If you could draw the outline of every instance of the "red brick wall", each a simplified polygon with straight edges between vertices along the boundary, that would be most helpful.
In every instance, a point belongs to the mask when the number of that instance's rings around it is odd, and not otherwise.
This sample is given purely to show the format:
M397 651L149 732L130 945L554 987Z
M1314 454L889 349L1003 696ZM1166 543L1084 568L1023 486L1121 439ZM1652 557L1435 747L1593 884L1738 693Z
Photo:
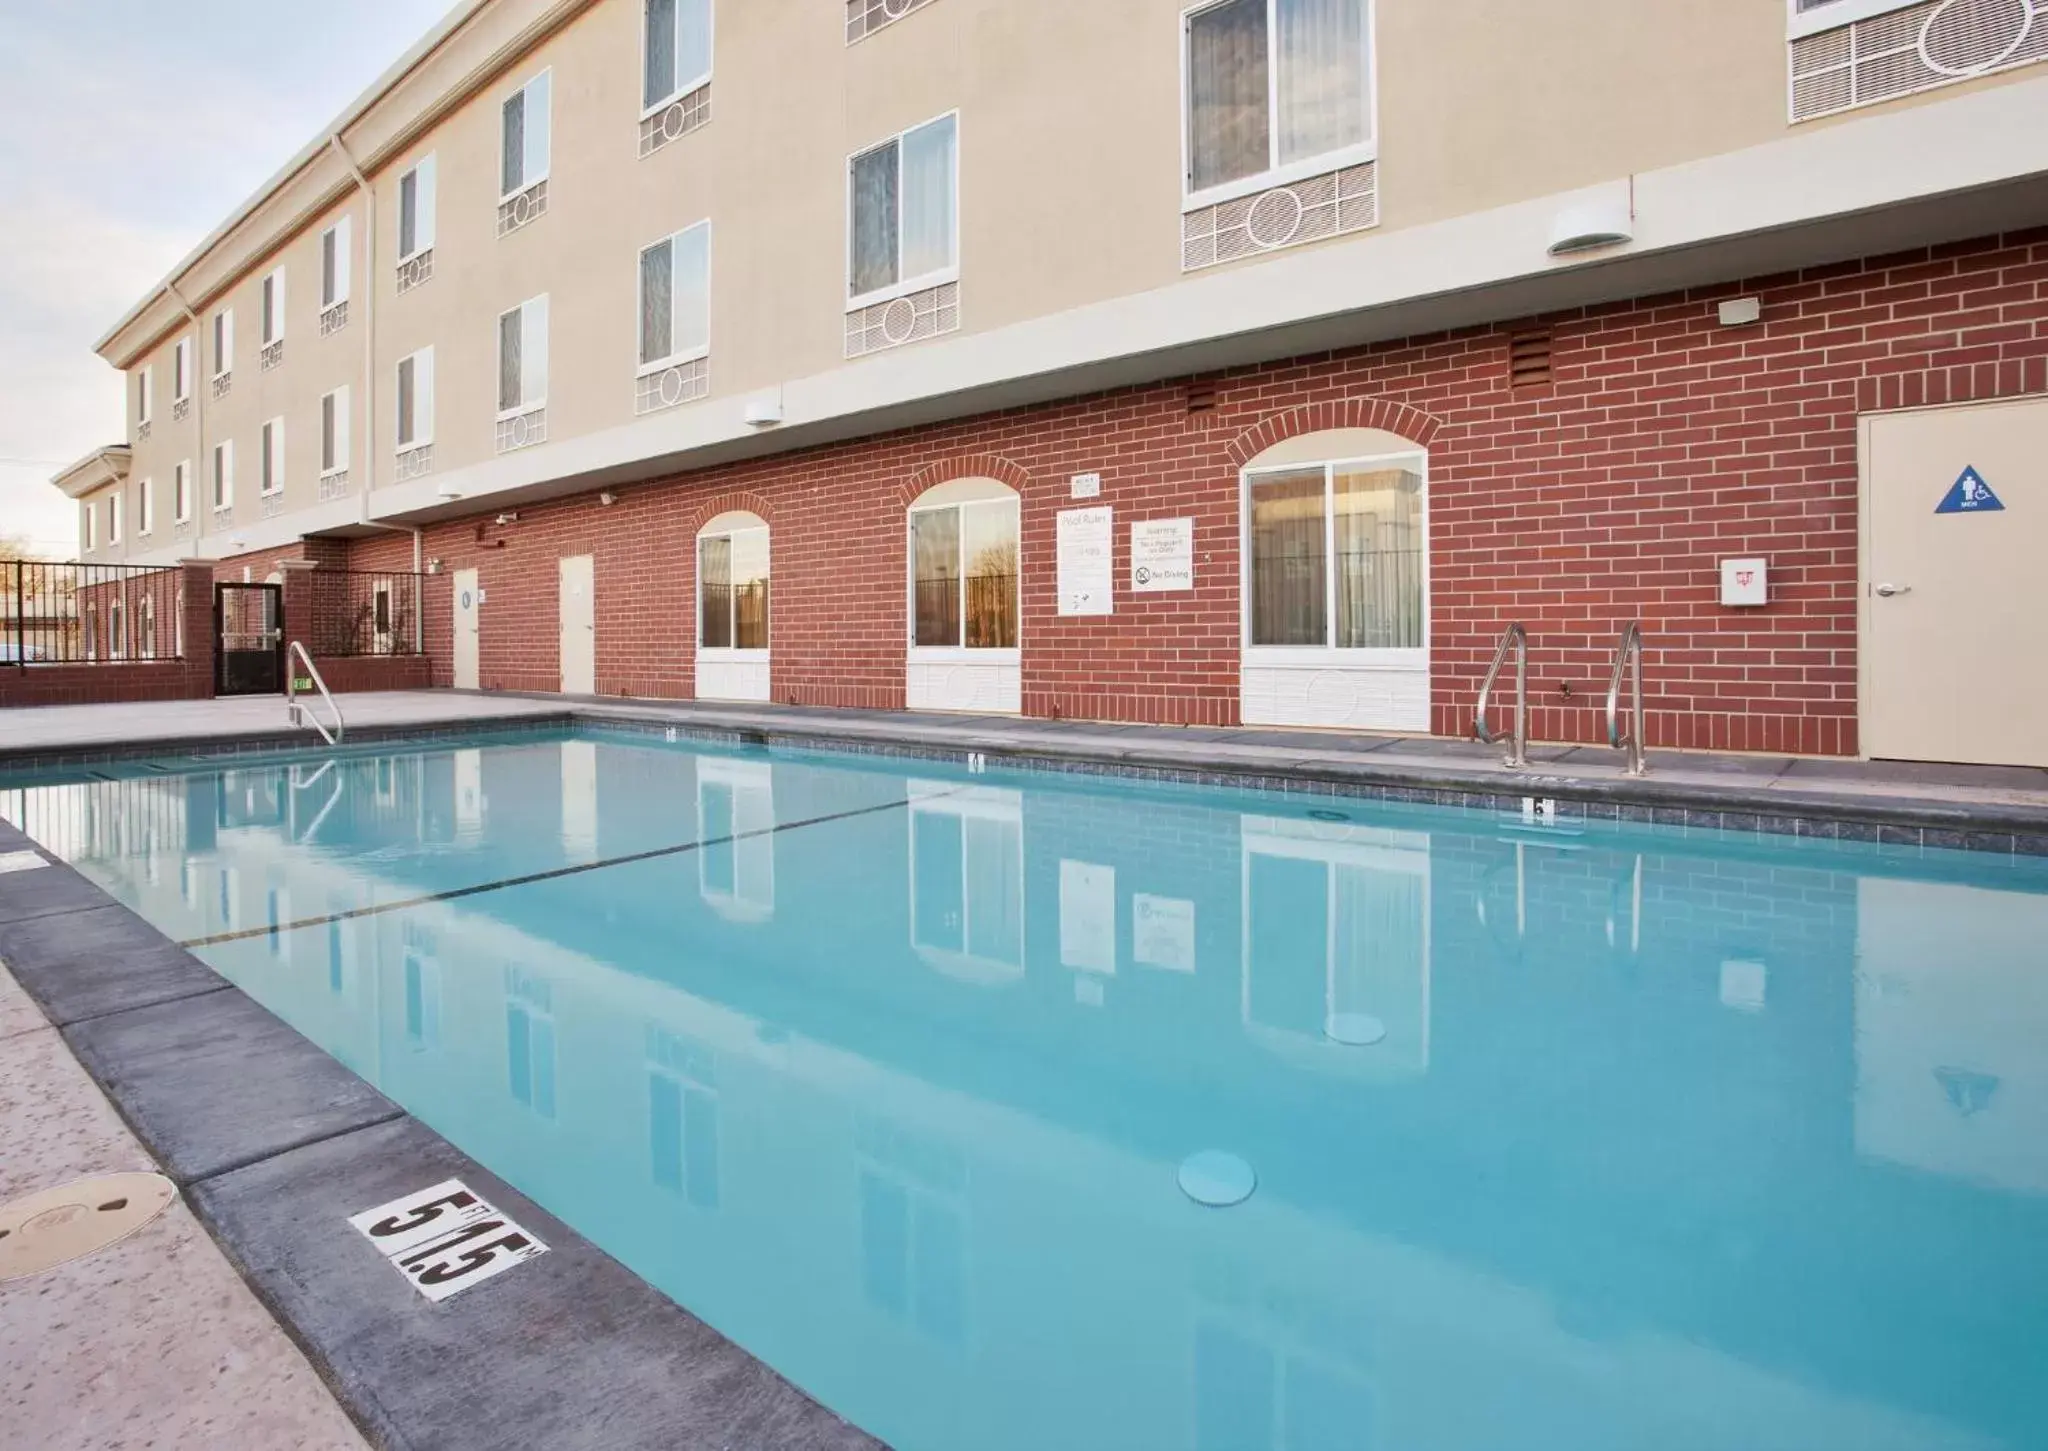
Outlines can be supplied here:
M1239 463L1266 444L1316 427L1390 426L1430 445L1434 729L1462 735L1498 629L1517 617L1531 630L1535 733L1547 740L1593 740L1611 641L1625 619L1640 616L1649 639L1650 740L1654 745L1855 752L1858 412L2048 391L2048 229L1556 315L1551 386L1509 389L1506 328L1476 328L1216 375L1214 408L1193 413L1178 382L1074 399L736 465L624 490L608 509L591 496L523 507L505 528L481 518L429 528L425 549L449 570L478 567L482 586L481 677L486 688L557 689L557 558L596 555L599 691L680 698L691 695L695 529L725 508L750 507L773 525L773 691L777 700L852 706L902 706L906 631L904 506L924 485L971 472L1007 479L1023 493L1023 675L1029 714L1195 723L1237 720ZM1117 614L1105 619L1060 619L1054 605L1053 528L1077 472L1098 472L1116 517ZM1133 596L1124 589L1130 522L1179 515L1196 519L1197 586L1193 594ZM1770 558L1774 601L1765 611L1729 611L1718 605L1718 559L1752 553ZM408 568L411 542L397 535L352 544L351 568ZM1715 302L1753 292L1764 300L1760 326L1721 328ZM444 630L428 646L445 661Z

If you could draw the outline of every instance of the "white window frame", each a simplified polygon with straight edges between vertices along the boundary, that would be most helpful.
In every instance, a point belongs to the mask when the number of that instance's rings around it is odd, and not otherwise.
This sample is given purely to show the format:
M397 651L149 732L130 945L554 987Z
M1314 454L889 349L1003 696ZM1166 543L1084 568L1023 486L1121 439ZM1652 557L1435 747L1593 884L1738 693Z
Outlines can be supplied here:
M138 425L147 426L153 421L153 365L144 365L138 371L139 390L138 395L139 400L135 420Z
M1362 0L1367 48L1367 140L1281 166L1278 160L1279 69L1272 46L1277 27L1277 0L1267 0L1269 169L1197 192L1189 189L1192 179L1192 82L1189 63L1192 20L1230 0L1205 0L1182 11L1179 28L1181 185L1184 213L1331 172L1377 160L1379 121L1379 48L1376 23L1378 0Z
M713 247L712 222L706 219L647 244L635 254L636 303L633 354L636 361L636 377L644 377L692 361L708 357L711 351L710 311L708 305L712 283ZM700 230L706 234L705 261L705 293L707 301L705 339L702 345L670 353L651 362L639 363L640 322L644 315L644 269L640 264L646 251L665 242L672 245L685 236ZM672 292L671 303L670 338L672 350L675 334L675 321Z
M319 405L320 453L319 479L325 480L348 472L350 466L351 440L350 387L342 385L321 396ZM330 399L332 403L333 431L333 462L327 460L327 423Z
M963 243L961 232L964 133L958 108L933 116L848 153L844 164L845 211L845 286L849 291L844 311L850 312L960 280ZM902 217L904 198L901 168L902 144L909 135L949 119L953 120L955 139L951 226L953 261L946 267L856 296L850 292L854 275L856 238L854 165L858 159L894 142L898 148L897 233L899 272L902 260Z
M212 325L215 369L211 375L213 381L231 374L234 361L234 308L228 307L218 310L213 316Z
M82 552L92 552L97 549L98 515L97 501L88 501L83 504L82 515Z
M1022 606L1023 561L1022 498L1014 493L1008 497L957 500L928 504L912 503L905 511L907 655L912 663L1020 664L1024 625ZM1018 552L1017 578L1018 644L1012 647L975 647L964 644L967 621L965 535L964 517L957 535L964 542L958 579L960 644L936 646L916 643L917 582L913 522L917 514L1008 507L1016 516Z
M1798 0L1786 0L1788 39L1795 40L1838 29L1885 14L1923 4L1925 0L1837 0L1804 13L1799 12Z
M402 265L434 249L437 226L437 153L429 152L419 158L398 177L393 200L394 249L397 254L397 262ZM414 181L415 207L414 248L409 252L403 249L403 186L408 177Z
M352 281L352 217L343 215L321 233L320 278L321 299L320 312L323 317L336 307L350 300ZM326 253L329 238L333 238L335 287L333 297L327 296Z
M1433 635L1431 490L1428 451L1419 447L1384 454L1320 459L1247 468L1240 471L1239 492L1240 532L1240 637L1243 665L1255 668L1315 663L1411 669L1428 666ZM1421 480L1420 523L1422 538L1421 606L1421 644L1417 647L1341 647L1332 643L1338 619L1335 534L1334 479L1337 471L1397 467L1414 471ZM1251 491L1253 479L1274 474L1297 473L1316 468L1324 470L1325 642L1321 645L1253 645L1252 640L1252 610Z
M552 126L554 107L551 65L535 73L520 85L499 98L500 125L495 162L500 173L501 189L497 204L501 205L529 191L540 183L549 179L552 165ZM544 80L548 86L548 122L545 140L546 158L537 173L529 174L524 171L527 147L522 151L522 176L517 185L508 190L502 190L505 117L505 107L513 97L526 95L532 87ZM531 101L523 103L522 142L527 142L532 134L524 129L530 120Z
M212 506L215 510L232 508L234 485L234 447L232 438L217 441L212 456L212 473L210 495Z
M774 617L772 526L766 523L699 533L693 542L694 555L692 569L695 582L695 652L700 660L715 662L758 662L769 660L772 647L707 646L703 644L704 624L703 606L702 547L705 541L723 539L729 542L741 536L759 534L767 540L770 552L770 599L769 614L771 641Z
M676 87L658 101L643 104L639 119L643 122L665 110L677 100L692 93L711 82L715 65L716 44L716 4L711 0L703 0L706 15L708 63L704 71L693 79L683 80L679 75ZM646 0L642 1L640 26L641 46L639 75L644 101L647 49ZM694 3L694 0L678 0L678 4ZM682 28L678 24L677 37Z
M126 658L129 652L126 634L126 620L122 600L118 596L109 602L108 609L107 639L108 659L115 660Z
M122 541L122 495L118 488L107 496L105 500L107 521L107 543L109 547L118 546Z
M281 265L264 275L260 285L259 300L259 325L264 321L263 314L268 311L268 322L275 331L266 331L260 342L264 348L283 340L285 335L286 269ZM263 298L268 300L268 308L263 307Z
M500 313L494 321L494 343L493 398L497 397L496 389L502 378L503 357L502 344L502 324L504 317L516 312L521 314L522 340L521 400L515 407L495 409L495 421L502 422L546 408L549 388L544 386L538 399L525 397L527 352L525 345L525 311L536 303L541 304L544 315L544 338L551 351L551 310L548 293L542 293ZM551 358L545 370L550 385L552 378Z
M285 419L280 415L266 421L260 428L259 445L262 456L259 480L259 497L268 498L281 495L284 490L285 458Z
M188 459L179 461L173 468L174 506L174 523L189 523L191 519L192 491L191 484L191 463Z
M138 506L137 533L138 537L149 537L153 531L154 513L153 495L154 487L153 478L145 477L140 482L138 490Z
M428 346L402 358L394 369L394 393L392 418L395 452L402 454L434 443L434 380L435 348ZM407 438L398 437L399 418L400 371L406 362L414 364L414 436ZM424 365L425 385L421 384L422 365ZM424 411L425 427L420 426Z
M192 361L193 336L188 335L175 342L173 353L174 385L174 402L184 402L190 399L194 376ZM182 391L175 387L182 380Z

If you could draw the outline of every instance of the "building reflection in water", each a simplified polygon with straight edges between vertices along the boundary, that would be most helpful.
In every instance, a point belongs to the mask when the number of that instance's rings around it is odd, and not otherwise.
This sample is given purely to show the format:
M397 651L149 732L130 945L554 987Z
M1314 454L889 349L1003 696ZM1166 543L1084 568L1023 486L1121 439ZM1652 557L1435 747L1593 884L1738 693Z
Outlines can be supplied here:
M2036 1377L1998 1349L2048 1334L2048 1077L2037 1067L2048 1028L2048 896L1891 861L1881 870L1768 843L1725 854L1670 836L1526 838L1468 818L1361 811L1348 823L1173 799L916 779L789 761L570 742L340 760L328 775L267 769L0 791L0 809L179 938L261 929L205 953L224 973L699 1313L900 1446L1125 1451L1138 1446L1356 1451L1376 1446L1989 1447L2048 1443ZM1199 1147L1227 1147L1256 1163L1259 1192L1233 1211L1200 1210L1174 1192L1172 1166ZM390 913L345 914L487 880L690 841L699 851ZM1383 1024L1371 1047L1333 1041L1335 1019ZM777 833L775 824L874 808L853 820Z

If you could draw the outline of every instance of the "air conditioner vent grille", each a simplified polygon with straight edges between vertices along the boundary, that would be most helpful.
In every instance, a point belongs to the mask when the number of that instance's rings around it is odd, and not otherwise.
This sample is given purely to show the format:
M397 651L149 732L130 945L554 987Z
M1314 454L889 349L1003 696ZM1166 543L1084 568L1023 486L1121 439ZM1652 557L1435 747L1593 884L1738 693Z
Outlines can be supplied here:
M2048 59L2048 0L1929 0L1791 41L1790 115L1796 123Z
M1371 162L1190 211L1183 217L1183 270L1193 271L1254 255L1366 229L1377 225L1376 166Z

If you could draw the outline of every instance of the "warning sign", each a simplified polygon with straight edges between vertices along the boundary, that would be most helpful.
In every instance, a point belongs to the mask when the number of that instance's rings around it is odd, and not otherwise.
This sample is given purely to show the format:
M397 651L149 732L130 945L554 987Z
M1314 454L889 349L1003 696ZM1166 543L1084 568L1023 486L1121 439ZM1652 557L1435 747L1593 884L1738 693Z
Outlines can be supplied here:
M1936 514L1947 514L2002 511L2005 507L1973 465L1966 468L1936 508Z

